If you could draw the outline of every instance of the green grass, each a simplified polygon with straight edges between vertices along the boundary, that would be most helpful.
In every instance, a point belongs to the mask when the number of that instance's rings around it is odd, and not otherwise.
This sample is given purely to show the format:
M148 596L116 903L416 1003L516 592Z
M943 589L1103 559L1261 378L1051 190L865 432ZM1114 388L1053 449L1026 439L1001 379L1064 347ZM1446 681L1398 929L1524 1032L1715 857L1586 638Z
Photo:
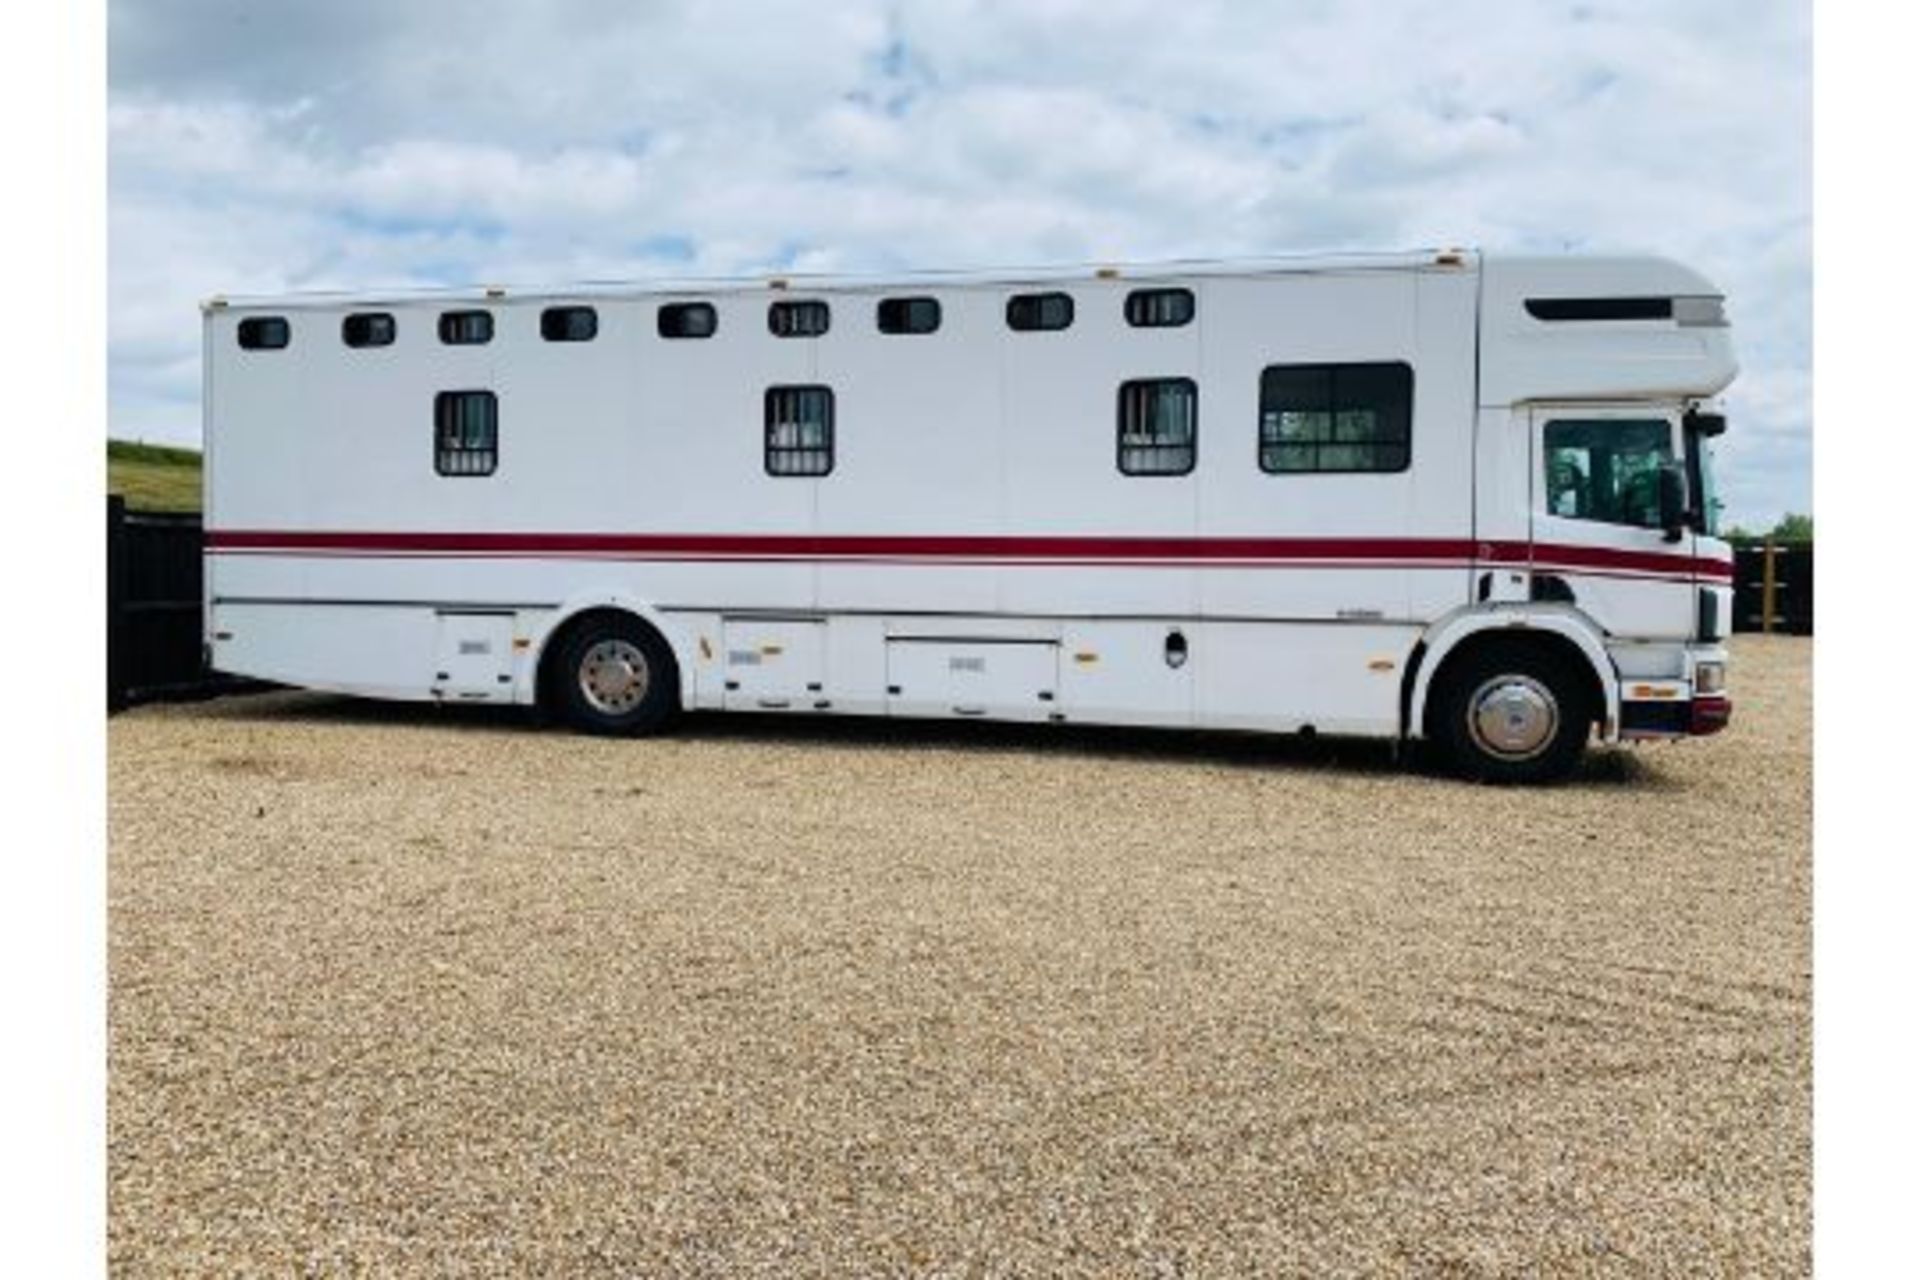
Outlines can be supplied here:
M108 492L122 494L131 509L161 511L197 511L201 509L201 455L198 450L110 439L107 443Z

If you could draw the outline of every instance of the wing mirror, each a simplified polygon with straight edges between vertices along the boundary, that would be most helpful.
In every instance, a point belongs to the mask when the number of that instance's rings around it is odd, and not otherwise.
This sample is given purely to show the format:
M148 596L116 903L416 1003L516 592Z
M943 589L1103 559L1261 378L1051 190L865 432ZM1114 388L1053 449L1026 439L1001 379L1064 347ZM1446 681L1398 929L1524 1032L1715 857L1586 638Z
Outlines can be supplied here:
M1680 542L1691 521L1691 514L1688 508L1687 482L1684 470L1679 464L1669 463L1661 467L1658 474L1658 493L1660 525L1668 542Z
M1718 437L1727 430L1727 419L1724 414L1716 412L1704 412L1697 409L1689 409L1684 416L1683 425L1687 430L1704 437Z

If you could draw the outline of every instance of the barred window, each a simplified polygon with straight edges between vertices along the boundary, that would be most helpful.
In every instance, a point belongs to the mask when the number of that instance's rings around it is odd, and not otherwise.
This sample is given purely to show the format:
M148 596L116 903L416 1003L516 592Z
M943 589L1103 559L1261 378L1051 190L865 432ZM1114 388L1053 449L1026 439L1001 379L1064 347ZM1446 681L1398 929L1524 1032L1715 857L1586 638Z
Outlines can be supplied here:
M493 318L490 312L482 310L446 311L439 316L438 325L439 336L442 343L452 345L475 345L489 343L493 335Z
M765 400L765 470L770 476L823 476L831 473L834 462L834 399L831 387L817 386L778 386L767 389Z
M1413 379L1411 367L1404 362L1319 365L1270 366L1261 373L1258 459L1262 470L1271 473L1401 472L1409 466Z
M435 399L435 463L438 474L445 476L487 476L495 472L498 455L497 420L497 400L493 392L484 389L440 392Z
M811 300L807 301L783 301L770 304L768 314L768 328L776 337L812 337L824 334L829 330L830 318L828 305L825 301Z
M1179 327L1190 323L1195 313L1195 299L1191 290L1184 288L1157 288L1130 291L1125 300L1125 317L1128 324L1135 327Z
M657 326L660 337L670 339L702 339L712 337L717 330L717 311L711 304L703 302L662 305L657 312Z
M240 320L237 331L238 344L242 349L255 350L281 349L288 346L290 339L290 327L288 321L281 317L253 317Z
M1197 385L1189 378L1164 378L1122 382L1118 393L1117 456L1119 470L1126 475L1186 475L1195 467L1197 439Z
M1017 295L1009 298L1006 307L1006 319L1009 327L1017 331L1061 330L1070 326L1074 318L1074 300L1063 291Z
M584 342L593 340L597 333L597 313L593 308L584 306L547 307L541 314L541 333L544 340L551 342Z
M352 348L378 347L393 344L396 334L395 318L389 313L353 313L343 318L341 331L343 343Z
M928 334L937 331L941 323L941 305L937 299L930 297L901 297L884 299L878 303L876 316L878 329L885 334Z

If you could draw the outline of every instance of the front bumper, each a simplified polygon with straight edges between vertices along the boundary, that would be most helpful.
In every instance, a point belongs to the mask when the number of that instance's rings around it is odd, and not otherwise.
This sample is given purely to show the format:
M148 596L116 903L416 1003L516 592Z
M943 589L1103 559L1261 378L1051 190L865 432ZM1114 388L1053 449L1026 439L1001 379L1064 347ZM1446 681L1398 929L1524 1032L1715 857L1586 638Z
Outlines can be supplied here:
M1627 739L1671 738L1709 735L1723 730L1731 720L1732 702L1728 696L1718 694L1691 698L1654 701L1622 701L1620 738Z

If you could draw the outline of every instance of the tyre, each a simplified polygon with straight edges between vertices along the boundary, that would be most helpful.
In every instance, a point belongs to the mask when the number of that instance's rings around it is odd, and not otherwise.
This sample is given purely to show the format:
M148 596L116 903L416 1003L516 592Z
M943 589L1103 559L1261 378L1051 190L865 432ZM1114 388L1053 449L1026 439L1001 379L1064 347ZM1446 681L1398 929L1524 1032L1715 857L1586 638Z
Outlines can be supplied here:
M1448 666L1427 731L1454 771L1468 778L1501 784L1536 784L1561 780L1575 768L1590 736L1594 714L1588 682L1564 658L1536 646L1501 644L1472 650Z
M568 723L579 731L602 735L636 735L654 732L665 726L679 707L677 666L670 649L652 629L633 619L612 614L587 618L567 635L552 676L553 700Z

